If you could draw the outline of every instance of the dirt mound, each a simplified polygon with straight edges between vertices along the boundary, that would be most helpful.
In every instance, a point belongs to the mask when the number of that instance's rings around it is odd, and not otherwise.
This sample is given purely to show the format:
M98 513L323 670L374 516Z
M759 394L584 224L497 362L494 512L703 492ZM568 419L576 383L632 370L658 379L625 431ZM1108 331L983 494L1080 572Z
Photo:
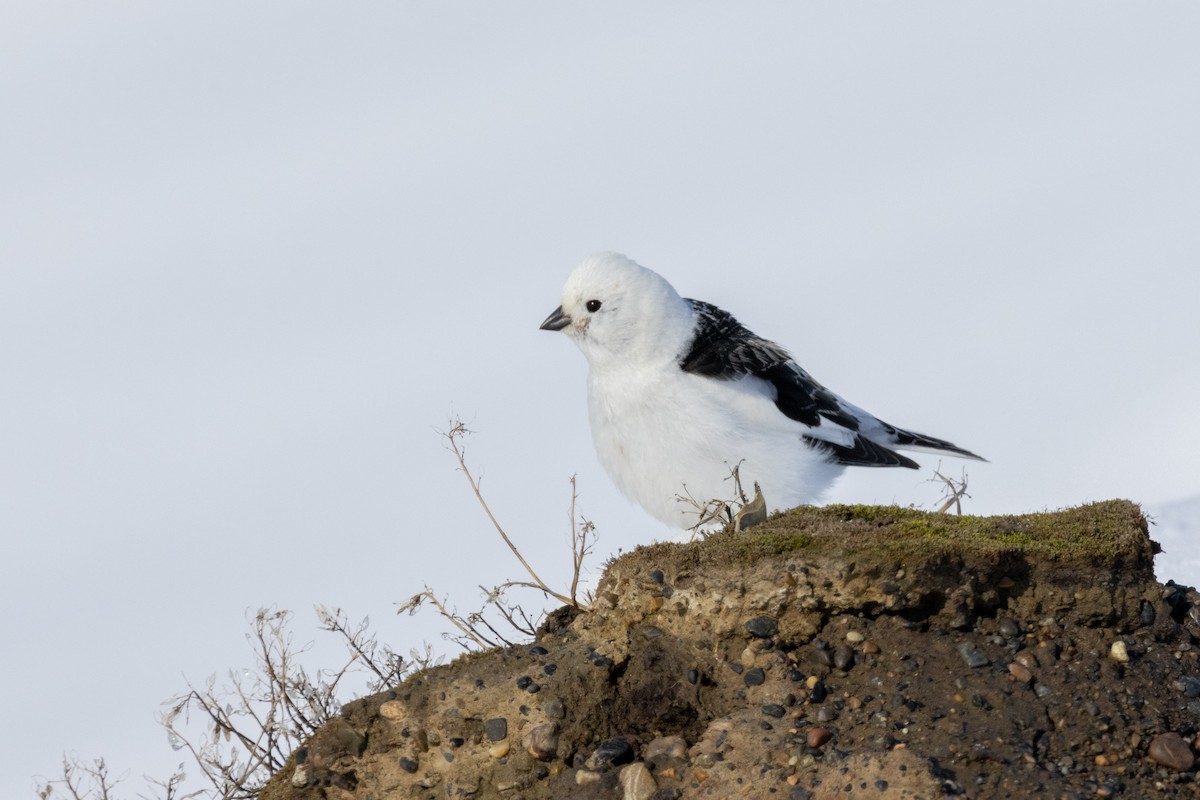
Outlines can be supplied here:
M347 705L341 719L323 728L263 793L269 800L325 798L523 798L790 798L1197 797L1194 748L1200 723L1200 598L1194 590L1155 583L1145 520L1130 502L1113 501L1051 514L982 518L935 515L897 508L833 507L789 511L746 533L717 535L696 544L645 546L611 563L599 587L596 611L554 615L534 644L476 654L412 678L394 690Z

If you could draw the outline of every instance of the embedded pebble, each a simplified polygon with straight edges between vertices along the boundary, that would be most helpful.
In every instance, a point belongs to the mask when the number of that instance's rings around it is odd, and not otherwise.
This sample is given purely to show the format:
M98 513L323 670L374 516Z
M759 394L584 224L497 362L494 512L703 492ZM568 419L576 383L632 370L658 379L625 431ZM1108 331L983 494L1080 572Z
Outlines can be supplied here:
M1014 638L1020 635L1021 631L1019 626L1015 621L1010 618L1002 618L998 624L998 628L1001 635L1007 638Z
M845 637L847 641L853 644L862 642L865 637L860 631L852 630L847 632Z
M1109 657L1120 663L1128 663L1130 659L1126 645L1123 640L1118 639L1111 644L1109 652Z
M602 776L597 772L584 769L576 770L575 779L577 785L586 785L598 782Z
M403 770L411 774L416 772L418 768L418 762L413 759L405 757L400 757L398 764Z
M1195 763L1195 757L1191 749L1179 734L1175 732L1169 732L1156 735L1150 742L1148 754L1151 760L1169 769L1181 772L1189 771Z
M640 761L624 766L619 773L619 781L623 794L623 800L649 800L657 791L657 783L645 764Z
M486 720L484 724L484 731L489 740L494 742L502 740L507 737L507 731L508 727L506 718L500 717Z
M1016 661L1012 661L1008 666L1008 670L1011 675L1019 681L1027 684L1031 682L1033 677L1032 672L1024 665Z
M536 645L531 647L529 651L531 655L540 656L546 655L550 652L546 648L540 645Z
M765 674L762 668L756 667L746 671L743 677L744 682L747 687L762 685L765 681Z
M659 737L649 742L644 749L643 757L646 762L657 762L664 758L673 759L684 759L687 755L687 743L681 736Z
M782 705L776 704L766 704L762 706L762 714L776 718L782 718L786 712L786 710Z
M880 647L873 642L867 641L862 646L862 653L872 655L880 653Z
M832 735L828 730L820 727L809 728L806 734L805 740L807 745L812 748L820 748L830 740Z
M1014 660L1027 668L1031 670L1039 667L1039 662L1035 654L1029 650L1023 650L1014 655Z
M389 719L402 719L406 713L405 705L399 701L394 700L390 700L381 704L379 711L380 716Z
M303 764L297 766L291 778L291 786L298 788L304 788L309 784L310 770L309 765Z
M986 666L990 663L990 659L970 642L964 642L958 646L958 652L968 667L975 668Z
M693 668L688 670L687 675L687 679L690 684L695 685L699 682L699 671Z
M744 625L744 629L754 637L764 639L774 637L778 632L778 625L776 620L769 616L760 616L747 621Z
M840 670L845 671L853 667L855 655L853 649L845 645L837 647L834 651L832 659L834 667Z
M601 770L627 763L633 760L634 753L630 744L627 740L621 737L615 737L601 743L584 764L588 769Z
M548 761L554 758L558 747L559 736L557 723L551 722L535 726L526 733L523 739L523 744L528 753L533 757L541 761Z
M489 747L488 751L490 756L495 759L499 759L508 755L510 751L510 743L503 741Z
M550 700L545 703L543 707L543 713L548 717L552 719L565 719L565 707L561 700Z

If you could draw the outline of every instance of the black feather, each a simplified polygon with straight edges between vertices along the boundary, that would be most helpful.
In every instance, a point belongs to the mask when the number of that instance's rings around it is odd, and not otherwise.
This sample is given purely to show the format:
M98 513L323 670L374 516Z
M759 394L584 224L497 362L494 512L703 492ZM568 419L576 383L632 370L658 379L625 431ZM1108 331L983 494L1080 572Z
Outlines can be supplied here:
M775 406L788 417L814 429L831 422L850 432L859 432L861 423L832 393L794 362L784 348L753 333L729 313L710 303L688 299L697 316L698 322L694 340L678 363L683 371L722 380L753 376L769 383L775 390ZM919 468L918 463L885 446L855 433L852 446L838 444L813 436L801 436L806 444L828 454L834 462L844 465ZM879 421L898 446L923 446L973 458L981 458L947 441L900 429Z
M753 333L727 312L709 303L688 299L698 317L696 335L689 350L679 362L684 371L726 380L748 375L756 376L772 384L776 391L776 405L787 417L813 427L820 426L823 418L851 430L859 430L859 421L842 408L834 395L796 364L782 347Z
M773 366L785 363L791 358L786 351L774 343L757 336L746 328L732 315L716 306L705 302L688 299L699 319L695 337L689 350L680 360L680 366L684 371L727 380L747 374L758 374Z
M805 435L803 439L814 448L828 453L835 463L850 466L885 467L904 467L918 470L919 464L903 455L861 436L855 436L853 447L847 447Z

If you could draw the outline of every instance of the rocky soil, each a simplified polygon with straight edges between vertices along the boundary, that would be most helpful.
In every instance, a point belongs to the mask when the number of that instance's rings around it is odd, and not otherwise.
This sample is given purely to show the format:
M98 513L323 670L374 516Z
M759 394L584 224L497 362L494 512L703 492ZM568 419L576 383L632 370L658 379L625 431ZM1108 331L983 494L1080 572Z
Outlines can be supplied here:
M295 755L263 793L264 800L423 798L666 800L670 798L988 798L1200 798L1197 770L1200 718L1200 597L1195 590L1154 582L1153 546L1138 507L1120 500L1050 514L981 518L936 515L896 508L850 507L802 508L773 517L750 532L719 534L692 545L662 544L640 548L609 565L592 612L553 614L535 643L471 655L411 678L391 691L352 703Z

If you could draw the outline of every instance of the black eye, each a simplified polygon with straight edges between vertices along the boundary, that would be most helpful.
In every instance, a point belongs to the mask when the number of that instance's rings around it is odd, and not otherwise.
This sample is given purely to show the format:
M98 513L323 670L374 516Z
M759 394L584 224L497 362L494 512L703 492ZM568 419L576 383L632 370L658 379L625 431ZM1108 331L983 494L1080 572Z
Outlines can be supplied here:
M601 307L601 301L593 299L586 302L586 307L587 311L593 313L598 311Z

